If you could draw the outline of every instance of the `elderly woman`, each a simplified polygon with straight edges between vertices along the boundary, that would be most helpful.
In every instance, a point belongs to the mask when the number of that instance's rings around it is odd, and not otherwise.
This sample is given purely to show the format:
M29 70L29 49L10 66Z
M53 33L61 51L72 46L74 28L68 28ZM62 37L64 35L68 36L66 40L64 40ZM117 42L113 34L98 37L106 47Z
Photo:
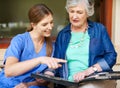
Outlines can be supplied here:
M90 75L96 72L107 71L112 71L113 64L114 65L116 62L116 57L117 55L115 51L112 43L108 35L107 30L101 23L91 22L93 21L88 20L88 17L92 16L94 13L94 1L92 0L67 0L66 7L66 9L69 15L69 19L70 23L58 34L57 39L55 44L55 48L54 57L61 58L63 58L67 60L67 64L63 65L62 67L58 69L59 75L61 77L68 80L78 82L84 79L85 77ZM85 84L80 86L79 88L115 88L116 84L116 82L114 81L107 80L103 81L97 81L85 83ZM108 83L109 83L109 85L105 84Z

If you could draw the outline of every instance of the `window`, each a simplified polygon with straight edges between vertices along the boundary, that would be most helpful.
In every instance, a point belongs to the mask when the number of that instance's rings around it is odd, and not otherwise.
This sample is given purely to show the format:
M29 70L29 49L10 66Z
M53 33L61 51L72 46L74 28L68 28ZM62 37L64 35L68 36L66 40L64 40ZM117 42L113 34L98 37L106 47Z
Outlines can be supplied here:
M46 4L53 12L54 16L54 28L52 34L53 37L55 38L60 30L68 23L68 17L67 13L65 9L65 6L66 0L59 0L59 4L57 0L50 0L52 1L46 0L31 0L33 1L27 0L1 0L0 3L0 48L7 48L8 44L9 45L11 38L20 33L21 33L25 32L27 27L29 26L29 21L27 15L29 8L33 5L37 3L41 3L41 2ZM90 19L96 21L101 22L105 24L104 20L109 20L110 23L112 21L109 19L103 19L105 18L105 14L102 13L105 11L104 8L105 8L105 3L109 4L110 3L108 0L95 0L95 12L94 16L90 17ZM109 8L109 10L110 11L112 10L108 7L107 10L107 12ZM108 1L109 3L107 3ZM101 8L102 6L102 10ZM110 5L111 7L111 4Z

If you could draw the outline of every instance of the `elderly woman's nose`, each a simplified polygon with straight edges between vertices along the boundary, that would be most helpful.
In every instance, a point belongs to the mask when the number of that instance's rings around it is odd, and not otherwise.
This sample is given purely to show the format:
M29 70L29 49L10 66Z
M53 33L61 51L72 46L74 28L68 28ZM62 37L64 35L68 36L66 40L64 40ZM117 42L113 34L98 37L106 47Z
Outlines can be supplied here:
M77 14L73 14L73 19L76 19L78 17Z

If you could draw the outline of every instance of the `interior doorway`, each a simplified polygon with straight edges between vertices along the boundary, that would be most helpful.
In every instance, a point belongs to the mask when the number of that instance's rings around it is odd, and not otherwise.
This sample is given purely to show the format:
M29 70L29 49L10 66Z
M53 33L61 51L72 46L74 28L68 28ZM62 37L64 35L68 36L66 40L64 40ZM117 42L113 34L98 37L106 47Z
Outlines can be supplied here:
M95 14L91 17L89 18L97 22L99 22L105 25L107 29L109 35L111 38L111 34L112 22L112 8L113 0L95 0Z
M108 33L111 39L112 32L111 34L112 30L112 11L113 5L112 7L113 1L114 0L100 0L100 11L99 9L100 13L100 22L104 24L106 26ZM97 1L99 0L95 0Z

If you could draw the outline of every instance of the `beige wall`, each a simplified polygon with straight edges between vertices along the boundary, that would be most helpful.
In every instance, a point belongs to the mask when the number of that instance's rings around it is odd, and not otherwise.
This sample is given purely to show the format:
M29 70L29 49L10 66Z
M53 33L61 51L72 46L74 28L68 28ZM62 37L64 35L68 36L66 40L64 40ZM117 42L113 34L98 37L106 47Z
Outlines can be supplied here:
M4 55L6 49L0 49L0 65L1 65L3 61Z
M117 59L117 63L120 64L120 15L119 17L120 13L120 0L113 0L113 13L112 26L112 39L116 49L118 55Z
M112 30L112 34L115 45L120 45L120 23L119 25L120 21L120 15L119 17L120 13L120 0L113 0L113 19L112 23L113 21L112 25L113 23L112 27L113 25Z

